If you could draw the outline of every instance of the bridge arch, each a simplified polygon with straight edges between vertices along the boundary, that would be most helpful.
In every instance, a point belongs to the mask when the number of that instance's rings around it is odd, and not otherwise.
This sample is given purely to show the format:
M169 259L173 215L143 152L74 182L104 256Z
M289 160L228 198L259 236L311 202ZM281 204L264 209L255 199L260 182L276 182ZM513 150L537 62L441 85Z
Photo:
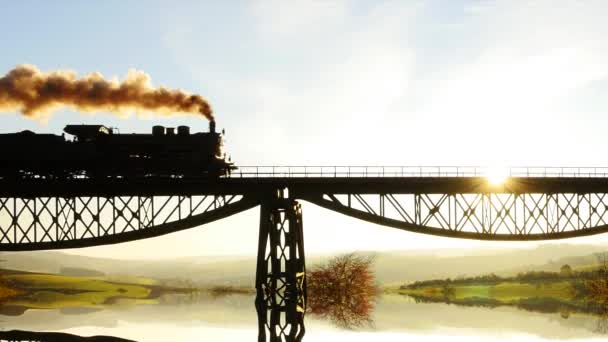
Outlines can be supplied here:
M140 196L139 195L102 197L98 196L84 197L35 197L31 198L13 197L0 197L0 251L25 251L51 249L78 248L118 243L155 237L195 227L219 220L259 205L259 201L252 197L237 195Z
M338 194L306 195L302 199L326 209L368 222L412 232L445 237L495 241L527 241L550 240L587 236L608 232L608 193L548 193L518 194L514 193L424 194L393 194L389 193L369 194Z

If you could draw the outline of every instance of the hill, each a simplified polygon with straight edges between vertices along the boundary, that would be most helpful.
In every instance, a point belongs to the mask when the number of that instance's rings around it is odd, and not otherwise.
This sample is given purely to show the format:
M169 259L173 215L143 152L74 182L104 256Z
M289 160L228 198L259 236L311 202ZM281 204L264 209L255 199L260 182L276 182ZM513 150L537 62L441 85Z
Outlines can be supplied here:
M374 269L378 282L383 285L419 280L464 276L470 276L492 273L504 276L511 276L523 271L536 270L557 271L565 262L574 268L594 264L593 253L607 251L608 247L593 245L548 244L528 249L482 249L422 251L364 252L375 256ZM201 256L158 260L119 260L108 258L95 258L64 253L63 252L38 252L0 253L0 267L25 271L58 274L67 269L101 273L111 276L143 277L164 280L188 281L200 285L218 285L253 286L255 277L256 257L205 257ZM307 264L309 268L316 264L329 259L332 255L307 255Z

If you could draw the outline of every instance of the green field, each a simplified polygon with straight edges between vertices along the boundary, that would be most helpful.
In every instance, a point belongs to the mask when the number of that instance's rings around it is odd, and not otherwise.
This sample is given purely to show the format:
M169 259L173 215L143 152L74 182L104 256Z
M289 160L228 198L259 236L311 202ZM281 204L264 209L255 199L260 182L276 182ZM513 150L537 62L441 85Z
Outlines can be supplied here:
M433 299L445 298L453 301L464 300L472 298L485 299L491 299L505 304L519 302L526 299L533 298L553 298L565 301L569 301L574 299L574 294L571 286L568 281L557 281L555 282L523 283L517 282L503 282L496 284L476 284L451 286L448 295L443 287L435 286L422 287L414 289L409 288L403 289L388 289L387 292L424 297Z
M115 305L119 303L134 302L141 303L154 302L154 288L155 281L143 279L128 279L131 283L115 278L111 281L98 278L77 277L60 275L5 271L0 276L1 288L11 295L4 296L2 306L23 306L28 308L47 309L69 307L101 307L107 305Z

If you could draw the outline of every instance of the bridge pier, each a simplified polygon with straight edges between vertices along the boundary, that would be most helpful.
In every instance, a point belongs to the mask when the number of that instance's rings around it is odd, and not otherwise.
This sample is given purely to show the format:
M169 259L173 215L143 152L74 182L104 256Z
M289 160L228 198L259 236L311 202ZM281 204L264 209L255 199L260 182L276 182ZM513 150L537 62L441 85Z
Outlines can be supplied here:
M256 277L256 309L258 313L259 335L258 341L300 341L304 335L304 316L306 305L306 294L305 261L302 230L303 226L301 205L296 201L288 196L287 189L278 189L270 195L264 198L261 202L260 222Z

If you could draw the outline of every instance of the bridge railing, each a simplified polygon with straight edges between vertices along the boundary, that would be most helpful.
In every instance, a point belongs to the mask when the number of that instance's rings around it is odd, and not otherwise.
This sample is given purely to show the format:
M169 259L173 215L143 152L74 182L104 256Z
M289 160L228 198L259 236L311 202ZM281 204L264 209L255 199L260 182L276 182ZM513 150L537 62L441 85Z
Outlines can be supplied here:
M608 177L608 167L510 167L506 168L471 166L240 166L230 174L229 178L331 178L400 177L546 177L561 178L565 177L590 178L603 178Z

